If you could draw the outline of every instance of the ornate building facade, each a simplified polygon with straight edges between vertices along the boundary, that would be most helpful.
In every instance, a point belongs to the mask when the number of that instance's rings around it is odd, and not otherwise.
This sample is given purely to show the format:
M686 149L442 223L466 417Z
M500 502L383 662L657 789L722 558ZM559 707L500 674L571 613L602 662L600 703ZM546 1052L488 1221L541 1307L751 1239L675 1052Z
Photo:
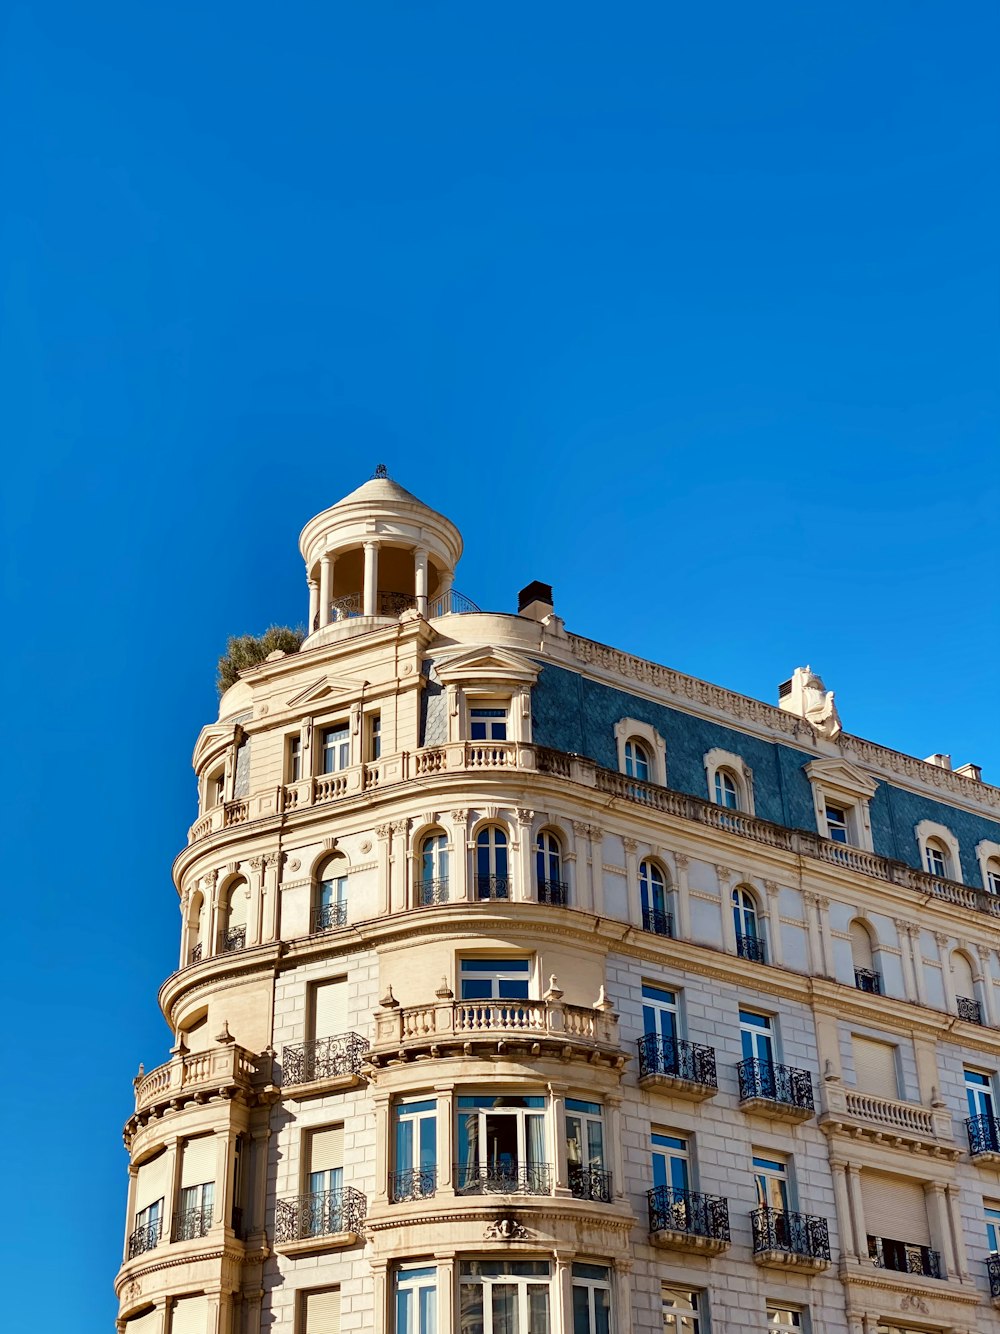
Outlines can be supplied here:
M567 632L541 583L523 590L517 615L482 612L451 586L463 545L455 525L379 474L302 531L311 630L298 653L275 654L229 689L194 747L201 808L173 868L180 906L180 961L158 996L174 1040L167 1062L135 1079L124 1256L116 1284L122 1334L712 1334L756 1330L834 1334L964 1334L1000 1328L1000 1088L1000 791L940 756L917 761L844 732L832 696L809 669L796 670L772 707Z

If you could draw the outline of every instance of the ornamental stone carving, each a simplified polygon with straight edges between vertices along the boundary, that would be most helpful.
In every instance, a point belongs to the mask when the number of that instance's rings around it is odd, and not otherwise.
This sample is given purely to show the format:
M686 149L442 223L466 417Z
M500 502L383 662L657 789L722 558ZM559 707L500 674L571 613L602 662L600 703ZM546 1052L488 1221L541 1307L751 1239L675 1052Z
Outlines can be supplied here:
M521 1223L511 1216L503 1216L488 1225L483 1235L484 1240L510 1241L529 1240L529 1234L527 1230Z
M834 692L827 690L821 678L807 666L796 668L779 703L780 708L805 719L818 734L829 739L834 739L842 732L842 725L834 700Z

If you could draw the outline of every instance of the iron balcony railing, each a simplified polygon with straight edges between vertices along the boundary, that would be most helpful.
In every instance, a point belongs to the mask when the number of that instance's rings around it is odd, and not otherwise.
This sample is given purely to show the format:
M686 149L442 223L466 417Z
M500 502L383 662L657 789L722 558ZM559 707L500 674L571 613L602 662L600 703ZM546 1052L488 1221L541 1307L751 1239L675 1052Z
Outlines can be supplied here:
M566 882L548 879L538 881L538 902L550 905L563 907L567 905L568 897L568 887Z
M991 1299L995 1300L1000 1299L1000 1255L996 1254L991 1254L987 1259L987 1267Z
M766 948L763 938L749 935L736 934L737 956L745 960L763 964L767 962L766 957Z
M574 1165L570 1165L568 1171L569 1187L574 1198L605 1203L610 1203L612 1199L612 1183L611 1174L606 1171Z
M418 885L419 906L431 906L449 901L449 881L447 877L422 879Z
M710 1047L699 1045L682 1039L662 1037L656 1034L648 1034L638 1040L639 1076L665 1075L714 1088L718 1088L715 1051Z
M882 995L882 981L880 973L874 970L861 968L854 968L855 987L864 992L876 995Z
M193 964L201 961L203 954L203 947L200 942L192 947L190 955L190 963Z
M128 1239L127 1254L129 1261L157 1246L162 1236L162 1219L158 1218L152 1221L142 1224L133 1230Z
M976 1000L968 997L956 996L956 1004L958 1017L968 1022L979 1025L983 1024L981 1004Z
M828 1226L826 1219L794 1212L779 1211L769 1207L763 1207L751 1212L753 1244L754 1254L777 1251L813 1259L829 1261L831 1257Z
M724 1242L730 1242L728 1203L725 1198L681 1189L668 1185L651 1188L647 1193L650 1232L672 1232Z
M245 949L247 929L245 925L241 925L227 929L224 938L224 952L230 952L240 951Z
M814 1110L812 1079L809 1072L751 1057L738 1064L740 1101L761 1099L797 1108Z
M376 594L374 614L382 616L397 616L416 605L416 595L391 591L383 591ZM330 618L332 622L359 617L363 614L364 600L361 592L354 592L332 599L330 603Z
M208 1232L212 1222L212 1207L197 1207L175 1214L173 1221L172 1241L188 1241L205 1237Z
M390 1174L390 1199L396 1203L428 1198L435 1196L437 1184L437 1167L409 1168Z
M483 1194L515 1194L548 1195L552 1192L552 1165L544 1163L522 1164L505 1162L490 1164L482 1168L478 1164L462 1163L455 1166L455 1192L462 1195Z
M672 938L674 934L673 916L669 912L643 907L642 914L643 930L663 936Z
M966 1120L970 1152L973 1157L986 1153L1000 1153L1000 1119L992 1115L980 1115Z
M312 909L312 933L318 933L344 927L347 920L347 902L334 902Z
M370 1045L367 1039L356 1033L346 1034L313 1040L284 1047L282 1055L282 1081L286 1086L322 1079L361 1074L363 1057Z
M471 599L453 589L452 589L430 602L428 609L428 618L431 619L450 614L460 614L477 613L481 610Z
M365 1220L367 1203L366 1198L361 1192L351 1187L346 1187L339 1190L305 1194L288 1199L277 1201L275 1219L275 1240L279 1243L350 1233L360 1234Z
M503 875L477 875L475 877L476 897L480 900L508 900L510 896L511 881L509 876Z
M876 1267L897 1272L919 1275L939 1279L943 1277L939 1253L926 1246L869 1235L867 1239L870 1259Z

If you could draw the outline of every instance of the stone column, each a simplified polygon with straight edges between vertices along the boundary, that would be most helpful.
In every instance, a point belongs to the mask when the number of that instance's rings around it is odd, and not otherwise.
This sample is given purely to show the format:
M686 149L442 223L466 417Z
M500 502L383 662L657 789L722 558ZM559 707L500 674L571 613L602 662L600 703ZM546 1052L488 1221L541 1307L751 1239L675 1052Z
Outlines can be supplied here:
M455 1109L454 1086L451 1082L434 1085L437 1104L436 1146L438 1159L437 1170L437 1194L441 1196L454 1194L454 1164L457 1158L455 1142Z
M386 917L390 912L391 877L390 864L390 848L391 827L388 823L376 827L379 892L379 916Z
M941 1255L946 1277L953 1277L956 1272L955 1257L950 1222L946 1210L943 1185L938 1182L929 1181L924 1183L925 1202L932 1243Z
M830 901L828 897L822 896L817 896L816 904L823 958L823 976L832 979L836 977L833 946L829 918Z
M246 1202L247 1212L245 1227L247 1236L264 1233L267 1186L269 1142L272 1133L269 1125L262 1125L254 1128L251 1133L253 1153L252 1158L252 1183L251 1198Z
M591 879L594 901L594 912L599 915L604 916L604 883L603 848L604 830L596 826L589 826L589 832L591 851Z
M394 821L390 826L392 836L391 844L389 900L391 913L403 912L407 906L407 891L406 878L407 866L406 843L409 824L408 820Z
M851 1220L857 1255L862 1259L867 1258L867 1235L861 1186L861 1177L860 1168L853 1164L846 1164L846 1171Z
M131 1162L128 1167L128 1173L129 1177L127 1199L125 1236L123 1246L123 1264L128 1260L128 1244L131 1233L135 1227L135 1200L139 1168Z
M250 873L248 877L249 893L249 900L246 918L246 947L249 948L261 942L262 912L263 857L258 855L248 859Z
M607 1110L607 1132L610 1143L610 1169L612 1176L613 1197L615 1201L625 1201L623 1154L621 1126L621 1110L623 1099L619 1094L606 1096L605 1103Z
M363 542L364 562L364 582L362 615L371 616L377 614L378 566L379 542L372 540Z
M919 1003L924 1006L928 1004L923 956L920 943L921 935L920 927L910 923L908 930L913 967L916 994Z
M417 548L414 553L414 569L416 609L420 615L426 617L428 608L428 551L423 548Z
M389 1184L389 1172L398 1170L398 1165L394 1162L390 1165L390 1158L394 1144L394 1137L392 1133L390 1093L379 1089L373 1095L375 1127L376 1131L375 1184L372 1201L377 1206L387 1205L390 1197Z
M370 1261L373 1278L374 1334L388 1334L394 1327L394 1313L390 1310L391 1302L387 1272L387 1259Z
M632 925L642 928L641 888L639 883L637 849L638 844L636 839L624 837L622 841L625 854L628 913L629 919Z
M235 1160L235 1142L239 1133L228 1125L216 1131L216 1165L214 1199L215 1217L213 1221L224 1224L227 1231L231 1231L234 1180L231 1166Z
M685 854L675 853L674 858L676 873L677 929L680 939L688 940L691 936L690 897L688 878L689 859Z
M717 865L715 869L718 879L722 917L722 940L724 951L735 955L737 951L736 933L733 915L731 881L733 873L725 866Z
M615 1258L613 1262L615 1277L614 1289L612 1293L612 1300L618 1313L618 1328L625 1332L633 1329L630 1274L633 1268L633 1260L623 1258Z
M451 812L451 837L452 851L449 858L449 899L455 901L466 901L469 897L469 869L470 853L468 837L468 809L458 809Z
M532 848L531 829L535 814L533 810L518 807L516 811L517 829L517 842L516 855L517 873L514 883L510 888L510 899L524 902L533 900L538 896L532 872Z
M552 1291L553 1300L552 1323L553 1330L567 1331L571 1328L573 1307L572 1306L572 1260L564 1253L556 1253L555 1260L555 1281Z
M779 909L779 887L776 882L765 880L763 884L767 896L768 916L768 944L770 951L770 961L776 966L782 966L783 958Z
M917 1002L917 995L909 932L909 924L901 919L894 919L900 946L904 993L906 999L912 1002Z
M455 1334L454 1313L457 1294L455 1279L455 1255L435 1255L438 1265L438 1281L436 1334Z
M310 634L319 627L319 593L318 582L310 577L307 581L309 596L308 627Z
M319 601L319 623L320 629L330 623L332 593L333 571L333 558L329 555L324 555L320 562Z
M164 1202L164 1215L161 1234L165 1242L169 1241L172 1233L174 1215L176 1211L178 1202L181 1176L181 1146L179 1138L175 1134L167 1144L167 1152L170 1156L169 1181L167 1192Z
M958 1190L954 1184L944 1185L944 1211L946 1215L953 1246L956 1269L961 1279L966 1282L970 1276L967 1251L965 1243Z
M568 1179L567 1138L565 1100L567 1084L549 1082L547 1087L550 1098L549 1139L549 1150L554 1170L554 1194L558 1197L566 1197L571 1195Z
M948 936L942 933L935 933L934 939L938 947L940 958L946 1010L951 1014L955 1014L957 1009L955 992L948 947L950 942Z
M854 1256L858 1254L852 1225L845 1164L839 1160L834 1160L831 1164L833 1179L835 1207L842 1254Z
M991 966L991 952L987 946L979 945L976 950L980 963L981 974L980 987L986 1024L990 1027L997 1027L997 1006L992 979Z
M817 912L817 895L810 891L803 891L802 897L805 907L810 973L814 976L822 975L823 968L822 959L822 953Z
M262 886L262 941L269 942L273 941L279 937L278 908L280 893L280 869L282 854L278 852L264 854L264 874Z
M576 901L579 908L586 911L592 911L594 902L592 876L590 837L590 828L586 823L573 821L573 827L577 850L576 873Z

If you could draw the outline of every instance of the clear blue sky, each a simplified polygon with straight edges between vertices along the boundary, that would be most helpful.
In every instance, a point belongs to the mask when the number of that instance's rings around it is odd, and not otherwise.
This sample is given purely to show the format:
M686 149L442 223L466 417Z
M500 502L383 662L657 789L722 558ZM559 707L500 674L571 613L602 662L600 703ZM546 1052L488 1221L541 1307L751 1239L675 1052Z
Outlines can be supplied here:
M155 1005L157 983L176 965L179 919L169 868L196 808L189 758L198 728L214 716L214 663L227 635L305 619L305 588L295 540L302 523L386 462L395 478L458 522L468 546L456 585L485 607L509 610L528 579L550 580L569 628L769 700L794 666L809 661L835 690L848 729L921 756L942 749L1000 779L997 709L998 315L998 44L1000 13L994 3L565 4L78 4L12 0L2 18L3 217L0 237L5 624L4 852L10 919L4 980L15 993L4 1116L34 1134L35 1148L8 1154L3 1226L21 1259L5 1295L5 1328L46 1328L28 1315L58 1264L59 1334L108 1332L124 1222L125 1160L119 1137L138 1060L159 1064L170 1042Z

